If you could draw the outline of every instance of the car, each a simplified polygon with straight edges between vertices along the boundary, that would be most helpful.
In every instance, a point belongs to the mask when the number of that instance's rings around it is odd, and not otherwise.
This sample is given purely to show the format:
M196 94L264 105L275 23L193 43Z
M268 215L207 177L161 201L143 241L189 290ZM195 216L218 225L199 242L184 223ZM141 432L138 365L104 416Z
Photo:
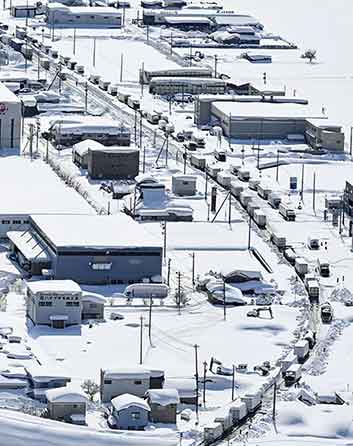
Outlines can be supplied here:
M113 192L112 191L111 187L108 183L102 182L100 186L100 190L103 190L109 193Z
M192 119L194 118L190 115L188 115L187 114L186 119Z
M247 316L250 317L258 317L258 313L257 311L253 309L254 310L249 310L251 311L247 312Z
M114 312L113 311L110 315L110 319L113 320L123 320L124 318L124 316L122 314Z
M298 257L295 251L292 247L288 247L288 248L284 250L284 256L287 261L293 265L295 264L295 260L297 256Z

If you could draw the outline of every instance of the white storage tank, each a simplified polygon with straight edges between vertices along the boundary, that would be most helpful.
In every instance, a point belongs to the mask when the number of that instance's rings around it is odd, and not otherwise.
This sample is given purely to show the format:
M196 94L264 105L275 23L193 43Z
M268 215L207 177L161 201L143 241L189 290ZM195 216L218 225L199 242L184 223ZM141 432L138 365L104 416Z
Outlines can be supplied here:
M127 286L124 292L124 296L131 298L150 298L150 297L162 299L167 297L169 292L169 287L165 284L141 283L136 283Z

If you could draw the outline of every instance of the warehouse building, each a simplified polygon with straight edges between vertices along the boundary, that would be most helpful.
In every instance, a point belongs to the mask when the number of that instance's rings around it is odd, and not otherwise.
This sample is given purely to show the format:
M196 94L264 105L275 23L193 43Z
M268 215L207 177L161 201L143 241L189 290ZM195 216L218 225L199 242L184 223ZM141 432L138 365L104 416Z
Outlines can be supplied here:
M22 232L18 231L9 233L9 237L12 242L11 249L13 254L24 259L27 264L27 271L39 273L37 263L41 261L40 257L44 252L48 263L41 273L53 279L70 279L79 283L92 284L119 284L140 282L144 279L150 279L154 276L161 276L162 254L162 248L161 243L150 235L144 228L125 214L113 215L115 216L67 215L38 215L29 217L30 229ZM29 246L27 238L32 238L38 242Z
M183 94L190 94L194 95L205 94L224 94L227 89L227 83L225 80L214 78L201 78L179 77L171 78L173 77L156 77L151 80L149 86L149 92L152 94L164 95Z
M0 149L7 149L20 148L21 144L21 123L22 119L21 102L19 98L7 88L4 84L0 83Z
M35 325L48 325L54 328L60 328L81 323L82 303L81 304L82 291L78 284L71 280L40 280L42 281L27 282L26 315Z
M76 26L88 27L93 25L97 27L120 28L122 24L122 14L114 8L110 7L104 7L100 6L98 7L76 6L66 6L61 3L50 3L47 5L46 16L46 20L49 25L54 26Z
M341 126L335 125L325 121L314 119L307 119L305 129L305 138L308 144L313 148L317 150L322 149L327 150L331 152L344 152L344 147L345 137Z
M170 69L147 71L149 70L140 70L140 83L148 84L152 79L156 78L161 78L169 77L174 78L178 77L201 78L213 78L213 72L210 68L204 67L183 67L181 68L174 68Z
M235 109L238 103L259 103L261 102L273 104L295 104L304 105L308 104L308 100L299 98L282 97L284 93L276 87L272 88L267 88L260 91L251 84L246 84L237 86L229 84L229 88L237 94L217 95L201 95L196 98L194 103L195 109L195 122L198 126L209 125L214 119L212 112L212 104L215 102L225 102L234 105L230 106Z

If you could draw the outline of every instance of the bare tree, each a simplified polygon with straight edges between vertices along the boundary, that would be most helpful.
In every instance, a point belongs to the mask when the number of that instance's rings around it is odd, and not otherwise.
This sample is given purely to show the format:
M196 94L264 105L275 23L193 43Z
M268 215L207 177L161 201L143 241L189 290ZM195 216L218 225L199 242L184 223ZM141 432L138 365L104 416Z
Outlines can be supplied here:
M93 402L94 400L95 395L99 392L100 388L100 386L96 383L93 381L89 379L86 379L81 386L82 390L86 393L90 401Z
M312 63L316 58L316 50L314 49L307 49L301 56L301 58L309 60L309 63Z

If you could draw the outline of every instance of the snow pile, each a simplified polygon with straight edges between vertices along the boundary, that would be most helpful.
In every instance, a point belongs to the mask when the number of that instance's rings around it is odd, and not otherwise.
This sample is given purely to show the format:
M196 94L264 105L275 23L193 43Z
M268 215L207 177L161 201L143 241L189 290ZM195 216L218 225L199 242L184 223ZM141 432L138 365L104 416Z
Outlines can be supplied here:
M243 297L242 292L238 289L227 284L224 284L222 280L212 280L207 283L206 288L209 293L218 301L222 301L225 299L226 303L231 304L243 305L246 304L246 300Z
M85 445L89 446L93 445L106 446L173 446L177 444L177 438L175 433L167 429L144 432L111 432L97 431L86 427L76 426L65 423L49 420L24 414L20 418L18 412L3 410L0 410L1 426L1 444L6 445L12 444L18 446L37 446L42 443L48 446L80 446Z
M332 292L330 298L331 301L335 301L344 303L345 304L352 304L353 302L353 296L352 292L348 289L344 287L336 287Z

